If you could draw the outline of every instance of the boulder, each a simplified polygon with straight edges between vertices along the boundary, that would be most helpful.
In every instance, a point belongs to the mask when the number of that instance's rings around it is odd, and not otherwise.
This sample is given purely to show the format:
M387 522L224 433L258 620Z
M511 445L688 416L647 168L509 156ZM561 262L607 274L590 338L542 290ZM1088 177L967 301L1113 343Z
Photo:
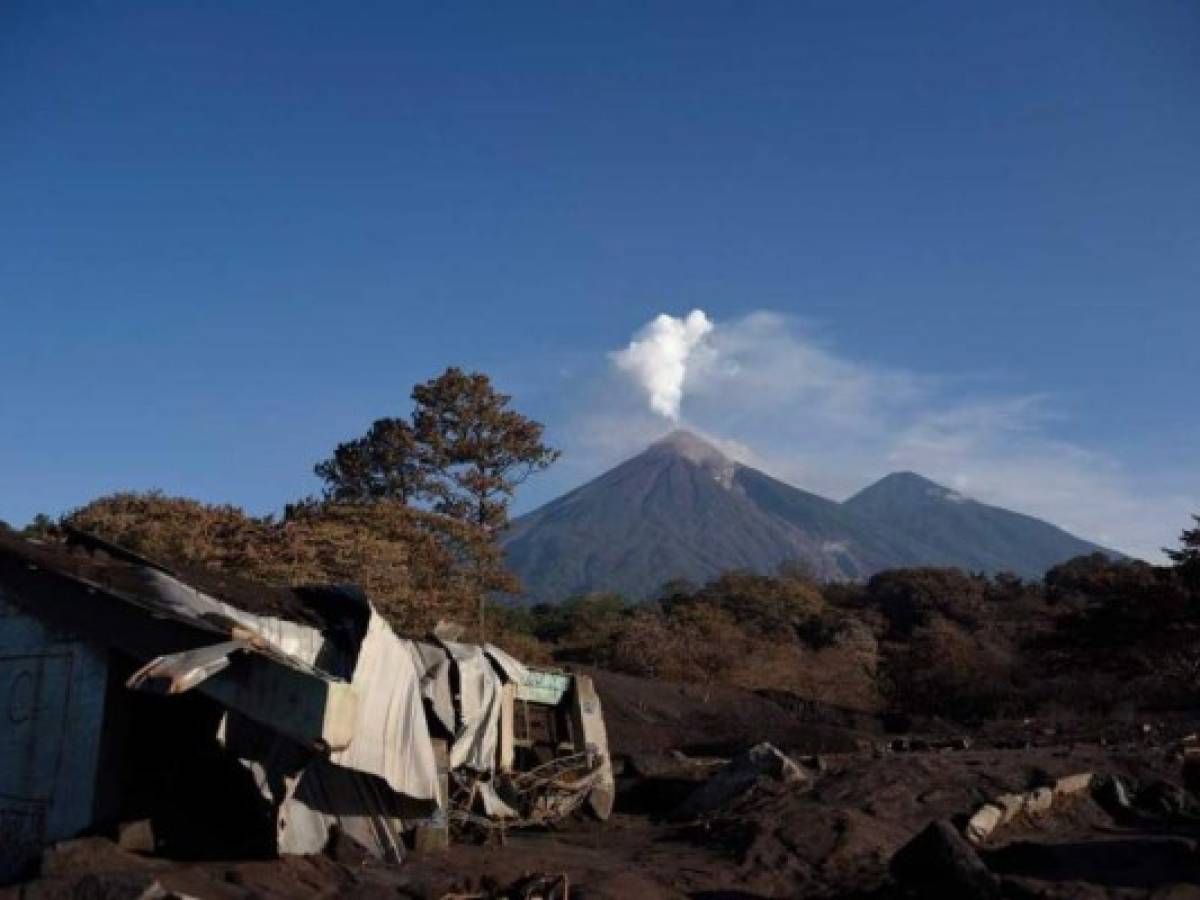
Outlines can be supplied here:
M1200 793L1200 749L1185 753L1182 769L1182 778L1185 787L1194 794Z
M996 898L1000 896L1000 881L985 865L969 842L946 820L935 820L895 853L890 863L890 870L894 878L902 884L918 892L920 896L947 897Z
M987 841L996 828L1002 824L1004 812L999 806L988 803L979 808L966 824L965 835L970 842L977 846Z
M1085 794L1090 790L1094 777L1092 773L1083 773L1062 777L1054 783L1053 792L1056 798L1067 798Z
M156 840L152 823L150 819L140 819L132 821L120 823L117 828L117 846L122 850L136 853L151 854L156 850Z
M626 756L624 768L627 775L643 779L653 779L679 777L687 772L688 767L681 763L678 758L669 753L668 752L643 752L633 753Z
M749 793L762 782L773 782L786 785L806 786L810 778L798 764L769 743L761 743L734 758L725 766L713 774L684 800L672 814L672 818L684 819L711 814L735 800Z
M1169 819L1178 820L1194 820L1200 816L1200 807L1190 793L1181 787L1166 781L1159 780L1144 786L1136 794L1135 803L1140 810Z

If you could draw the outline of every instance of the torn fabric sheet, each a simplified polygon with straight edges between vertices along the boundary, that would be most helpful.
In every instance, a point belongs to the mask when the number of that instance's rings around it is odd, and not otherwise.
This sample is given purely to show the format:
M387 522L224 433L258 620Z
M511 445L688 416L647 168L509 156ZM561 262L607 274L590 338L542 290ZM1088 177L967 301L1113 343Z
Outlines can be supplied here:
M467 767L477 772L491 772L495 766L499 737L500 707L500 678L480 647L442 640L442 644L453 659L459 674L459 719L450 753L450 768Z
M499 668L502 672L506 681L518 685L526 684L528 677L528 670L525 665L495 645L489 643L484 645L484 650L487 655Z
M412 642L398 638L387 623L372 608L367 634L362 643L351 684L359 694L354 739L346 749L334 752L329 758L333 764L380 776L393 790L415 799L437 802L439 796L437 767L420 692L419 658Z
M307 752L243 716L233 713L223 717L219 733L221 742L251 774L260 794L275 811L276 847L281 854L317 854L326 847L334 826L382 860L399 863L404 856L403 834L409 823L427 818L436 808L432 803L416 803L392 792L384 782L376 777L336 766Z
M427 671L422 682L422 695L429 703L429 707L447 735L453 736L455 732L456 720L450 676L453 665L452 661L443 653L443 658Z

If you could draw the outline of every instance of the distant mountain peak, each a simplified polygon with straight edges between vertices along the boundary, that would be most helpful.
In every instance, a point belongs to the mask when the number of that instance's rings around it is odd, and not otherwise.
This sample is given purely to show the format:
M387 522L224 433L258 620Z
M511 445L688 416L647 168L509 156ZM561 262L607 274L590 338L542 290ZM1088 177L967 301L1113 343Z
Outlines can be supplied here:
M875 484L880 485L890 484L891 485L900 485L939 486L930 479L911 470L901 470L889 474L879 479Z
M652 444L649 449L658 452L668 452L698 465L724 467L732 466L733 462L715 445L686 429L676 429Z
M855 495L860 498L889 496L894 497L925 498L955 503L973 502L971 498L912 471L901 471L888 474Z

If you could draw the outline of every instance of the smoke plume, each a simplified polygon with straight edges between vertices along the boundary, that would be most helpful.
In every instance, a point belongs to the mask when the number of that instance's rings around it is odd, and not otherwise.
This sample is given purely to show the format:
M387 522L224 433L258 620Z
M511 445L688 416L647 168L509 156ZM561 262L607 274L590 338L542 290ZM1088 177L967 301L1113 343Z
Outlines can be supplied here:
M689 357L713 329L713 324L702 310L692 310L684 319L661 314L637 332L627 348L611 353L610 357L618 369L630 375L646 393L652 411L673 421L678 421Z

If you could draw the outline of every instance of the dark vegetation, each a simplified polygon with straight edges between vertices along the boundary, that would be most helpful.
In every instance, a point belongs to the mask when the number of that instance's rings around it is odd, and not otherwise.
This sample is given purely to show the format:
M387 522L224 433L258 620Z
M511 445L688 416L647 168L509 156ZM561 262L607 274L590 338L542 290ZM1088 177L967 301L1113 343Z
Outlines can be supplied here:
M507 610L502 621L507 632L536 642L558 661L592 664L632 674L709 683L722 682L765 691L785 691L836 706L974 723L990 718L1041 715L1067 719L1143 709L1167 710L1195 708L1200 693L1200 529L1184 532L1182 549L1170 552L1174 566L1157 566L1098 553L1071 560L1048 571L1042 580L968 574L955 569L921 568L885 571L862 583L820 584L793 567L773 576L729 572L701 587L670 583L654 601L633 604L611 593L578 597L560 605Z

